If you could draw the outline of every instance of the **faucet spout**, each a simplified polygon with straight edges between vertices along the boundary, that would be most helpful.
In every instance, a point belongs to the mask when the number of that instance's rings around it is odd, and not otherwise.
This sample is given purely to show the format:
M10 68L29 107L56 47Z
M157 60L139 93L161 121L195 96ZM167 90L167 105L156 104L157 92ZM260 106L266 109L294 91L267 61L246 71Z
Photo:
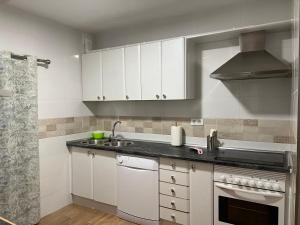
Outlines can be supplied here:
M112 127L112 133L111 138L114 139L115 137L115 129L117 124L121 124L122 122L120 120L116 120L118 121L115 121Z

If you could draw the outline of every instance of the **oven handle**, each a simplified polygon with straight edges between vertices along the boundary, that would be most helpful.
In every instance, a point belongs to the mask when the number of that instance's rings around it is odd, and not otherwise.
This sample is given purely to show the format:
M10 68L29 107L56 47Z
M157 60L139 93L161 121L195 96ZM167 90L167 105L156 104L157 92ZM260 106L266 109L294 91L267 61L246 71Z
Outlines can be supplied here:
M223 184L217 183L215 183L215 186L220 188L225 189L236 191L247 193L259 195L262 195L266 197L274 197L281 198L284 196L280 193L276 192L272 193L260 192L255 191L247 190L242 189L228 186Z

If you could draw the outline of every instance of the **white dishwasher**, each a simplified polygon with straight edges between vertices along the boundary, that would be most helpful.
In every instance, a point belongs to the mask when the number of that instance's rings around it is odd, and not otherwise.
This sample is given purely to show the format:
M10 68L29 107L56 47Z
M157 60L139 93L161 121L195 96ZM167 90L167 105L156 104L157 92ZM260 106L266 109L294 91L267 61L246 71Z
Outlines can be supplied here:
M159 196L158 169L159 167L158 160L154 158L140 157L128 155L117 155L117 178L118 176L117 200L118 216L124 219L138 224L153 225L159 225Z

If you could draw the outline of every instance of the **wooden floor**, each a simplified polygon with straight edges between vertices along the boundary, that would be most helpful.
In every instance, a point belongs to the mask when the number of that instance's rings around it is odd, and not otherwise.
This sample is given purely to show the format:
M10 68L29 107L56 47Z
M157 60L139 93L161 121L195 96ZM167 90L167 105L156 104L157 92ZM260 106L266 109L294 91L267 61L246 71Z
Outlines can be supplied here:
M120 219L114 215L106 213L101 212L96 210L80 206L72 204L41 219L39 225L133 225L135 224Z

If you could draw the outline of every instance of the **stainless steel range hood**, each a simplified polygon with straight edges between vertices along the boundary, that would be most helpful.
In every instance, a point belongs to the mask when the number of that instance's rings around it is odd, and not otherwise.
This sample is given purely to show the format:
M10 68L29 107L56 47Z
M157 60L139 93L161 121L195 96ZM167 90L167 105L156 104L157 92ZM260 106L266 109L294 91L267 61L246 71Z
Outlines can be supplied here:
M210 77L221 80L233 80L256 79L274 78L285 77L290 77L292 73L291 66L273 56L269 52L265 50L265 31L254 31L256 32L245 33L240 35L239 40L240 44L241 52L236 55L227 62L220 67L210 75Z

